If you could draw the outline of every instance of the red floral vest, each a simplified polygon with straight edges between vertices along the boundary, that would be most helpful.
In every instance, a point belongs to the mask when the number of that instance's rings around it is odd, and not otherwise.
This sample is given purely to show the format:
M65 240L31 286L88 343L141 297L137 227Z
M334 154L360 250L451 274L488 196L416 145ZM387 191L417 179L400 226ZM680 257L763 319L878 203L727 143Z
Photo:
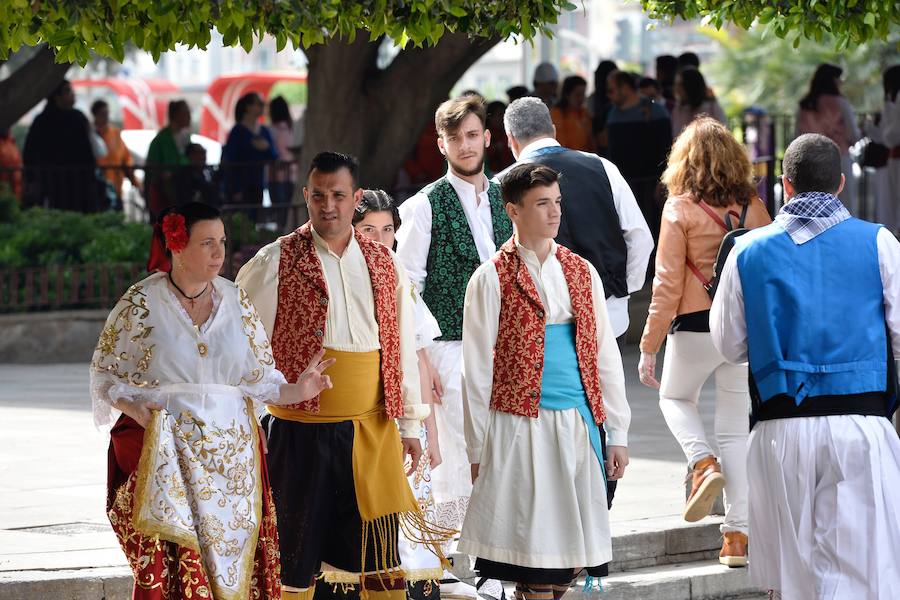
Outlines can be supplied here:
M294 232L280 238L281 249L279 271L278 304L271 343L277 367L291 383L295 381L314 355L323 348L328 302L328 291L325 277L312 237L310 224L306 223ZM393 260L387 247L354 233L363 255L369 272L375 304L375 318L378 325L381 350L381 370L386 414L391 418L403 417L401 389L402 374L400 358L400 341L397 303L396 298L397 276ZM289 407L314 413L319 412L319 396Z
M531 276L516 249L514 239L509 239L492 260L498 273L501 295L498 337L494 349L493 382L491 409L534 418L538 417L543 368L546 318L543 306ZM598 357L597 333L589 266L586 260L558 244L556 256L560 263L567 283L576 325L576 350L581 378L593 416L598 424L604 423L605 417L597 363Z

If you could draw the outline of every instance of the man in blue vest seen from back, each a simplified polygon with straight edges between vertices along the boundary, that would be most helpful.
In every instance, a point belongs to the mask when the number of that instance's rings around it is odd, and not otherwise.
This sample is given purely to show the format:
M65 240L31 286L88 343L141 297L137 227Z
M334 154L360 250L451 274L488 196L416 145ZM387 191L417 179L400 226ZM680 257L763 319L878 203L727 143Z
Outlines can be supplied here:
M714 344L731 363L749 362L753 428L749 439L748 470L750 485L750 579L754 585L774 591L777 598L799 600L900 598L900 441L889 420L897 406L895 356L900 356L900 242L882 226L853 218L836 196L844 186L840 153L834 142L816 133L798 137L786 150L783 163L783 184L787 202L771 224L740 237L726 262L709 319Z

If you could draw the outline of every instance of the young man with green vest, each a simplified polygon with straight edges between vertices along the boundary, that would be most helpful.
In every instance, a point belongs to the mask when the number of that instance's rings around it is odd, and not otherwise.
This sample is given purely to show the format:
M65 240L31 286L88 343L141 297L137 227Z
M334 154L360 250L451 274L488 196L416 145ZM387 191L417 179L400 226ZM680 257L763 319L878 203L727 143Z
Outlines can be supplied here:
M504 208L499 187L484 175L485 150L490 142L483 102L479 96L468 95L444 102L436 111L435 120L439 149L450 164L446 175L429 185L400 206L403 227L397 234L397 253L429 309L437 320L443 334L428 351L432 364L435 411L443 462L433 473L433 493L443 525L457 528L461 525L471 488L469 463L466 456L461 391L463 301L467 283L473 272L496 253L497 249L512 236L512 225Z

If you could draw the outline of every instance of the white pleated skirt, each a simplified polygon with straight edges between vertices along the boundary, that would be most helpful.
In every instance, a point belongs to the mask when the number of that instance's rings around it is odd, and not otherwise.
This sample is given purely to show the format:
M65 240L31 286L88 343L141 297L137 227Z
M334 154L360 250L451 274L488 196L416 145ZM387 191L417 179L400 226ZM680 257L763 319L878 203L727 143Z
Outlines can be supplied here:
M398 539L398 549L403 570L408 583L415 583L425 580L441 580L443 573L443 568L438 557L425 546L409 539L401 529ZM435 503L433 498L431 469L428 465L427 460L423 457L418 466L407 479L415 497L427 521L434 523L436 519ZM427 450L428 446L427 435L423 426L419 437L423 450Z
M888 420L880 417L851 415L780 419L757 423L750 435L748 457L750 495L749 574L752 583L760 588L780 591L784 600L880 600L900 598L900 439Z
M462 341L451 341L447 342L436 342L427 349L433 367L439 372L444 393L441 405L433 405L438 434L438 439L443 462L433 471L432 478L434 499L437 504L454 503L461 499L468 499L472 489L469 463L467 458L464 431L464 419L462 401ZM451 519L446 525L456 528L462 520L455 522Z
M550 411L541 409L537 419L492 411L483 446L479 476L475 483L459 542L459 550L470 555L512 565L537 568L566 568L598 566L610 561L612 554L605 478L599 461L591 446L586 425L577 410Z

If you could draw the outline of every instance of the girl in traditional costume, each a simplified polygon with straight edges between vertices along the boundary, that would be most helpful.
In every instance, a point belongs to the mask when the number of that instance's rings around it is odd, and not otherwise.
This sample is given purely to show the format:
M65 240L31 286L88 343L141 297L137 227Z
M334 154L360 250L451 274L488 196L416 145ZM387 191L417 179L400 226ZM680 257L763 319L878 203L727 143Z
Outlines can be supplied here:
M437 582L443 575L440 559L423 544L413 541L401 534L399 541L399 549L407 584L407 596L413 600L435 600L441 595ZM393 199L383 190L365 190L353 219L353 225L359 233L390 248L395 249L395 234L401 224L399 212ZM441 463L437 429L433 412L424 420L420 438L424 452L418 464L412 466L412 472L408 477L409 484L427 520L436 521L435 504L432 492L431 471ZM441 331L435 319L413 286L411 292L414 298L413 315L418 362L423 402L433 404L428 400L434 397L434 392L429 386L431 365L425 350L437 338L441 336Z

